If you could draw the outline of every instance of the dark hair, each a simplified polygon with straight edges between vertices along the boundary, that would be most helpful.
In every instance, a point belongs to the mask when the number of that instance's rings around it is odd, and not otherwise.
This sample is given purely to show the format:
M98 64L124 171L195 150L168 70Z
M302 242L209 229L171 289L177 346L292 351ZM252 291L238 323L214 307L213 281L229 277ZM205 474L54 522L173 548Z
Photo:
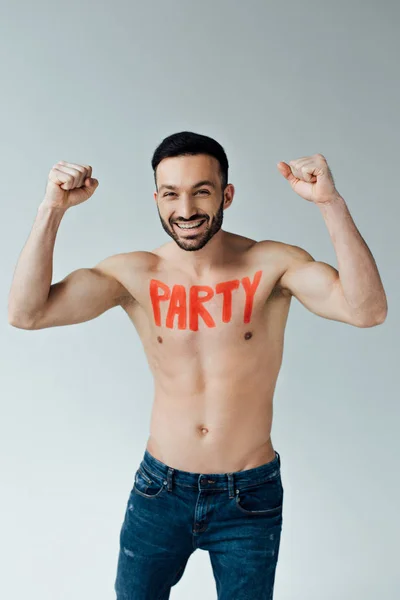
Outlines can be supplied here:
M228 173L229 163L224 149L217 141L210 137L192 132L188 131L184 131L170 135L163 140L156 149L153 155L151 163L154 173L154 179L157 188L156 173L156 168L163 158L185 155L207 154L216 158L219 162L220 168L221 189L224 190L228 182Z

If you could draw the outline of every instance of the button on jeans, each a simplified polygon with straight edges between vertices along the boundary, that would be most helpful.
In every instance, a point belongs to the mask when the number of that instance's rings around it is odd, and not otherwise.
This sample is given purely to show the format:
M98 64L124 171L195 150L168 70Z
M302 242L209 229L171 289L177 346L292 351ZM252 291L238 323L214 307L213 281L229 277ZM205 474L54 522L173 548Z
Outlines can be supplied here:
M168 600L172 588L182 577L189 558L196 549L208 551L215 581L218 600L272 600L282 525L283 492L280 455L275 450L275 459L255 468L230 473L204 474L174 469L155 458L147 450L135 474L133 486L129 496L120 535L120 542L115 589L117 600Z

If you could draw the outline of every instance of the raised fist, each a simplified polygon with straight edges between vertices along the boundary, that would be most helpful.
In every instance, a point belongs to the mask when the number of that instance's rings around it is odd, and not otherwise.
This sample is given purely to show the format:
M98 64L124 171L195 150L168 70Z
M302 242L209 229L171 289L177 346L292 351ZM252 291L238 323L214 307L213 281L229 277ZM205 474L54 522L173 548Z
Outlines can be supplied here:
M91 177L92 173L92 167L88 165L81 165L64 161L60 161L51 168L49 175L44 199L42 204L49 205L53 207L66 209L81 203L87 200L92 196L98 185L98 180Z

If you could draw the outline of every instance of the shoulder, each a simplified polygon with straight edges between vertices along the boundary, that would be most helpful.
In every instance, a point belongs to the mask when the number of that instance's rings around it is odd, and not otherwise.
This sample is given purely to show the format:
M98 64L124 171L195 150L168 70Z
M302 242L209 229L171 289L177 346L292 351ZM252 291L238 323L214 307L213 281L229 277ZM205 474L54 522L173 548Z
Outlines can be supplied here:
M151 252L141 251L130 251L132 252L120 253L109 256L98 263L95 268L100 270L113 277L117 278L127 270L137 269L145 271L151 270L152 266L157 264L160 259L157 255Z
M298 269L302 265L314 261L313 256L306 250L300 246L274 240L261 240L253 247L253 252L257 253L264 257L264 260L272 261L276 267L279 275L276 285L277 290L284 291L289 291L285 286L285 278L292 271Z
M297 262L307 262L311 260L314 260L310 253L302 247L274 240L263 240L258 242L254 246L254 251L263 254L270 256L281 261L283 266L288 267Z
M121 302L129 302L133 301L137 291L142 284L145 277L151 272L157 269L161 258L152 252L142 251L132 251L130 252L120 253L109 256L102 260L92 269L101 273L115 282L119 283L119 299Z

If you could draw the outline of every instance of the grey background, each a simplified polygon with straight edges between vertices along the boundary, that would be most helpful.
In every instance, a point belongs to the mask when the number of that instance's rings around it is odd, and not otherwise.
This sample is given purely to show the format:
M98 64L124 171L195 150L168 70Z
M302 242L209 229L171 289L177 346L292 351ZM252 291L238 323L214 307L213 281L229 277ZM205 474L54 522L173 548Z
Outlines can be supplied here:
M153 199L154 183L149 159L164 136L187 129L215 137L224 147L230 162L229 181L237 187L233 205L225 212L224 229L259 239L275 239L304 247L316 258L338 267L334 249L319 209L295 194L277 169L276 163L320 152L327 158L338 188L378 264L389 302L388 319L379 327L361 329L312 315L294 298L287 326L283 364L276 390L272 441L281 455L285 493L284 522L274 596L277 600L394 600L400 593L398 558L399 508L398 259L399 187L399 5L395 2L263 2L259 1L131 2L20 2L3 4L0 28L1 72L1 266L2 276L0 460L1 596L10 600L113 599L119 534L129 492L148 437L153 385L140 340L120 307L87 323L38 331L19 330L7 324L7 298L16 262L30 232L52 165L59 160L91 164L100 184L93 198L65 214L55 244L53 281L112 254L139 249L151 250L169 239L161 228ZM217 598L208 553L197 551L191 558L181 581L172 590L172 599Z

